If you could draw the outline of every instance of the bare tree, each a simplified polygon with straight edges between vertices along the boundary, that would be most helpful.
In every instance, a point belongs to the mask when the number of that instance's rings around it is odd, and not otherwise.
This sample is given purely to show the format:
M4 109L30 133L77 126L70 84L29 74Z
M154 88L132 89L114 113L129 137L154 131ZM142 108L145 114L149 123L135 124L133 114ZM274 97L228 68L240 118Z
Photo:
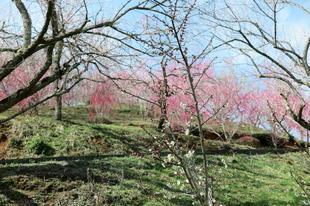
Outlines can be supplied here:
M158 1L147 0L136 3L133 7L132 1L127 2L111 17L100 20L98 16L90 19L86 1L80 1L80 7L76 10L77 15L84 17L73 23L67 22L61 22L58 17L62 15L62 8L58 1L51 0L41 1L38 4L46 8L43 21L41 28L38 32L33 25L32 17L32 12L28 9L26 4L21 0L15 0L11 3L14 3L22 19L23 27L23 31L22 35L16 33L4 23L0 30L2 45L0 49L0 55L6 55L10 58L1 65L0 74L0 82L10 75L29 58L35 54L45 55L45 62L41 69L38 71L25 87L21 88L0 100L0 113L5 111L24 99L34 94L54 82L58 81L62 78L66 79L79 76L81 73L81 66L85 69L87 64L93 59L86 54L73 55L72 51L76 51L79 45L77 44L83 35L95 31L99 31L107 34L112 30L117 33L124 35L124 31L120 31L116 24L129 13L136 10L150 11L162 3ZM105 35L110 39L121 42L123 41L116 36ZM60 104L60 95L56 95L57 99ZM78 75L72 75L73 70ZM60 112L56 112L59 119ZM57 85L58 90L61 86ZM60 94L59 91L54 93Z
M262 0L252 0L245 3L240 2L237 5L235 1L225 1L214 5L214 12L205 12L209 23L216 27L215 34L218 40L239 52L247 58L251 64L256 70L260 78L277 80L287 85L289 89L286 93L282 93L283 101L285 101L287 106L287 111L296 122L306 129L310 131L310 122L304 110L309 102L308 92L310 91L310 71L309 62L310 36L302 46L300 41L297 43L287 37L284 32L288 27L284 28L280 17L283 10L290 8L297 8L305 17L309 17L310 11L302 5L289 0L274 0L270 1ZM289 100L292 94L298 96L302 103L298 109L293 108L292 104Z
M255 0L239 2L228 0L214 6L214 12L205 12L209 23L216 27L216 34L217 39L247 58L253 68L255 68L260 78L275 80L280 84L285 84L288 89L286 92L280 93L286 105L286 113L290 115L292 119L308 132L310 129L310 119L305 108L309 106L310 76L309 56L310 44L310 36L306 37L305 42L301 42L300 39L296 43L290 37L294 32L289 25L281 21L281 12L285 12L290 8L295 8L299 13L309 20L310 10L302 4L297 3L291 0ZM273 133L285 132L291 137L290 131L285 128L282 117L277 117L273 108L270 109L273 116ZM307 199L309 199L307 183L305 184L302 176L298 176L295 172L292 172L292 176L296 183L302 188ZM275 147L278 141L277 134L272 134ZM307 147L305 157L309 162L309 152ZM296 109L293 105L297 101L301 102ZM297 99L291 100L292 96L298 97Z
M61 9L56 10L55 4L54 6L51 20L52 28L52 34L54 38L62 32L63 32L64 28L61 28L64 23L65 22L60 23L59 20L59 16L63 16L64 15L59 12L62 12ZM61 60L63 49L64 44L63 39L55 44L55 51L54 53L55 57L53 59L52 65L54 72L54 73L58 73L61 68ZM56 95L55 100L56 100L55 113L55 119L58 120L62 120L62 96L60 95ZM57 79L54 84L56 92L59 88L59 79Z

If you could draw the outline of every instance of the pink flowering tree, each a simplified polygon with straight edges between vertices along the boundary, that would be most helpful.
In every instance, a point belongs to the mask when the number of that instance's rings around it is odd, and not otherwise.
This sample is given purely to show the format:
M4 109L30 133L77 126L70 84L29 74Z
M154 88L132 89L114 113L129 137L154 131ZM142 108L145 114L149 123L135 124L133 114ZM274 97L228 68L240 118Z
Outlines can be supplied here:
M289 126L295 129L297 128L287 116L286 121L278 119L280 113L285 116L285 112L294 121L306 130L310 131L310 124L308 112L308 108L310 85L309 81L310 73L309 57L310 43L310 38L306 34L304 38L298 38L298 43L285 33L285 26L280 26L279 22L283 23L280 18L282 9L295 9L303 14L297 18L308 18L310 15L309 9L304 7L303 4L293 3L289 1L246 1L236 5L234 1L227 1L219 11L206 14L217 31L222 42L237 53L246 57L247 61L257 73L260 78L276 82L275 85L281 85L281 89L277 86L269 89L273 91L279 89L276 99L270 101L271 107L276 117L275 120L278 124L283 123L283 127ZM249 12L239 12L244 10Z
M98 118L106 117L112 110L113 108L117 103L118 102L116 89L115 88L113 84L108 80L107 80L100 83L97 83L94 88L91 92L89 98L89 119L93 121L94 121Z
M291 92L291 89L284 84L280 84L279 82L274 82L273 84L269 84L262 98L265 100L265 105L266 115L271 125L276 125L281 128L282 133L287 135L291 137L297 136L305 141L307 137L307 142L309 142L309 138L307 128L303 127L299 122L298 123L292 114L298 114L301 118L307 122L310 122L310 111L309 96L305 95L302 96ZM272 87L272 90L269 88Z
M29 83L34 77L35 73L34 71L39 71L39 70L43 63L37 59L28 59L28 61L21 66L20 66L15 70L11 73L13 74L9 76L2 81L1 80L0 93L0 99L3 99L11 95L16 92L20 89L27 86ZM17 103L17 107L21 110L30 106L34 104L38 101L47 93L48 93L51 88L47 87L43 89L24 99ZM34 110L36 114L37 112L37 107L34 107Z
M215 133L222 139L226 141L230 141L243 123L244 122L247 102L246 95L242 90L242 85L239 83L234 75L226 75L215 79L215 83L210 87L209 91L213 98L210 100L209 107L210 112L209 113L212 117L212 125L209 129Z

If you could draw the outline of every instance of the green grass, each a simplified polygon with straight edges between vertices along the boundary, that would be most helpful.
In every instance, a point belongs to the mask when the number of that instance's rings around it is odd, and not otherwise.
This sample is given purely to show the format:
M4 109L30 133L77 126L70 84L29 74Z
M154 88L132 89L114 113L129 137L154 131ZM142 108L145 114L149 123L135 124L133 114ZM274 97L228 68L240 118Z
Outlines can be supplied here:
M294 154L288 154L279 156L269 154L257 156L237 155L234 157L225 157L224 160L227 164L227 168L222 168L217 166L213 168L213 173L215 178L216 186L215 194L218 200L229 205L303 205L303 197L301 197L300 189L292 180L290 171L299 170L305 167L302 161L302 154L298 153ZM307 181L310 181L310 177L307 176ZM304 177L308 174L304 172Z
M114 124L97 124L88 122L85 108L65 108L65 121L54 121L51 117L52 112L48 110L41 117L22 116L11 122L11 126L8 135L11 142L5 157L9 159L20 158L0 165L0 205L95 205L96 200L101 205L122 205L175 206L180 205L185 206L194 204L188 185L181 187L178 182L185 183L185 179L175 174L175 169L168 166L164 167L150 156L144 154L149 150L149 138L139 126L147 126L147 130L155 132L156 123L142 120L137 110L131 111L126 108L121 108L111 119ZM229 155L225 156L215 155L209 157L214 186L214 195L218 203L230 206L242 205L246 206L297 205L304 205L305 198L301 194L301 190L292 179L290 172L295 172L304 177L305 181L310 182L309 167L302 153L291 153L282 155L267 154L263 155ZM32 148L39 142L43 142L53 148L53 156L64 157L61 161L50 159L35 159L45 156L41 154L36 154ZM209 148L220 147L223 143L211 140L208 144ZM124 154L118 157L114 154ZM239 147L235 143L232 147Z

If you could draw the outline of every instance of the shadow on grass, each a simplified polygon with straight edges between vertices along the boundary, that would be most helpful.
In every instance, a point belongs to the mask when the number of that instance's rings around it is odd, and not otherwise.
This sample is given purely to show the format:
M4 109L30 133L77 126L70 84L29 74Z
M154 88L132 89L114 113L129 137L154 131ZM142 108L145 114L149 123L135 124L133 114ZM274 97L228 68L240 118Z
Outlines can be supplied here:
M241 167L230 165L229 167L233 169L234 169L244 172L250 173L254 175L254 177L260 177L258 176L272 179L281 179L285 180L286 178L281 177L274 175L267 174L260 172L256 172L250 169L245 167Z
M92 174L90 169L91 165L87 163L83 162L79 163L69 162L64 165L53 163L41 165L28 165L8 166L4 168L0 168L0 177L3 178L9 176L15 176L24 175L29 176L46 179L51 178L57 178L60 180L65 181L69 180L74 181L80 180L85 182L92 181L100 183L117 184L119 180L108 178L101 176Z
M162 173L160 172L163 168L156 164L149 163L148 161L138 162L141 160L130 157L124 157L124 155L98 155L95 156L61 157L50 157L48 161L57 160L52 162L47 162L46 158L41 158L42 161L38 161L38 158L30 158L26 160L21 165L21 160L10 160L10 164L14 163L17 165L2 165L0 168L0 192L17 205L37 205L31 198L27 196L28 193L23 194L22 191L16 189L13 182L7 182L7 179L13 179L19 176L26 176L32 178L38 178L43 181L51 179L58 179L64 185L66 180L71 182L76 181L82 182L81 184L90 182L112 186L121 184L127 190L136 189L140 190L143 195L150 195L154 194L154 188L159 188L173 193L184 194L184 192L176 188L168 186L164 180L166 177L161 178ZM285 205L288 203L270 199L258 200L253 199L251 202L245 202L231 203L230 206L254 206ZM186 198L175 198L170 201L176 205L191 205L191 201ZM133 180L134 184L130 182L125 182L122 180ZM247 170L247 168L237 168L241 170ZM276 177L267 175L268 178L274 178ZM263 174L255 174L257 177Z
M114 157L123 157L127 155L123 154L103 154L101 155L95 155L75 156L59 156L53 157L55 156L47 157L30 158L14 159L1 159L0 161L0 165L3 164L19 164L36 163L52 161L90 161L98 159L104 159Z
M146 144L145 145L145 140L142 140L141 138L129 136L125 134L114 132L108 129L100 127L101 126L90 126L94 129L100 133L98 134L101 134L108 137L113 140L119 141L120 143L124 145L125 152L129 153L133 153L141 155L145 154L147 152L146 148L148 148Z
M267 200L262 200L256 201L246 202L234 204L229 205L232 206L272 206L276 204L277 205L288 205L288 203L283 201L277 201L279 200L275 201L266 199Z
M62 182L67 181L75 181L103 183L109 185L115 185L119 183L119 179L109 176L93 174L91 169L88 168L93 168L91 161L96 160L100 160L113 157L122 156L124 155L103 155L99 156L58 157L29 158L25 159L1 160L1 164L20 164L18 165L14 165L2 166L0 169L0 193L7 197L8 199L16 205L25 206L36 206L37 204L31 198L27 196L27 193L23 194L22 192L14 188L14 181L7 182L5 178L14 179L18 180L18 177L25 176L32 178L40 178L43 182L48 179L51 179L55 178ZM107 171L108 169L103 160L100 166L101 171ZM48 162L46 161L58 161L60 162ZM60 161L63 161L64 161L62 165Z
M37 206L38 204L34 202L34 200L26 195L10 187L12 186L7 183L2 183L1 181L0 186L0 193L6 196L6 197L17 205L20 206ZM2 205L1 202L0 204Z
M111 186L120 184L128 190L135 188L141 190L138 185L124 182L122 180L131 180L147 185L149 194L154 194L153 188L160 188L172 192L180 193L183 191L169 187L161 180L157 176L151 175L157 167L156 165L152 167L148 162L143 162L143 164L136 164L134 159L122 159L116 158L124 155L104 155L102 156L90 156L68 157L52 157L48 158L52 162L48 162L46 158L34 158L10 160L10 163L6 159L8 165L2 165L0 168L0 193L4 195L12 202L16 205L37 205L27 192L33 192L32 189L20 190L19 186L16 186L19 177L26 177L30 179L35 179L39 178L43 182L47 181L49 182L56 179L62 183L59 184L65 184L65 182L81 182L78 184L89 183L96 183Z

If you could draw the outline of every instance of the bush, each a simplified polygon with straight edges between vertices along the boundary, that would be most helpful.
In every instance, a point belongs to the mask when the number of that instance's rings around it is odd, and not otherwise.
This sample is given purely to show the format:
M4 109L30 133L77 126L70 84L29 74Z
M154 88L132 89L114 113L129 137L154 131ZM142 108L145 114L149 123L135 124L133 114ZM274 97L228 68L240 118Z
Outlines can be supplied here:
M55 149L43 139L41 138L35 138L37 137L33 138L27 142L26 146L29 152L30 152L37 155L44 155L49 156L54 154L55 153Z

